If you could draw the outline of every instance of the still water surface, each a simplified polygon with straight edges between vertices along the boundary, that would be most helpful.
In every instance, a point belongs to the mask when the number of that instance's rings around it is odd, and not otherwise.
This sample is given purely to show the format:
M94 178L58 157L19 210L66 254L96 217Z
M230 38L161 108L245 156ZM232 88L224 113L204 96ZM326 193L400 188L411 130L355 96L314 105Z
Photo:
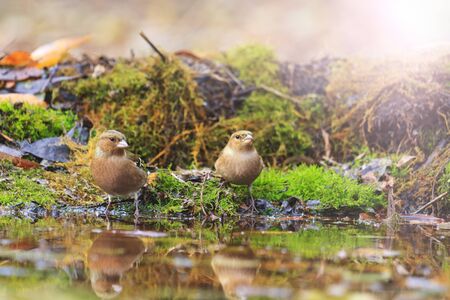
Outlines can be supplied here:
M450 231L422 225L403 225L394 229L378 224L361 224L329 220L265 219L203 224L195 221L157 220L138 225L85 218L57 220L45 219L32 223L28 220L0 217L0 299L227 299L450 299Z

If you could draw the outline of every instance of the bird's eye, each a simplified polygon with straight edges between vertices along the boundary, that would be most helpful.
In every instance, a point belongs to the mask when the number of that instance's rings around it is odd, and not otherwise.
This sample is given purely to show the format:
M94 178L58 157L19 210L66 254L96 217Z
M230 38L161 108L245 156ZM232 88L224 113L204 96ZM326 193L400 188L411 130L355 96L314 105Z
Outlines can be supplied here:
M115 142L117 140L114 138L109 138L111 142Z
M235 138L239 140L241 137L238 135L236 135Z

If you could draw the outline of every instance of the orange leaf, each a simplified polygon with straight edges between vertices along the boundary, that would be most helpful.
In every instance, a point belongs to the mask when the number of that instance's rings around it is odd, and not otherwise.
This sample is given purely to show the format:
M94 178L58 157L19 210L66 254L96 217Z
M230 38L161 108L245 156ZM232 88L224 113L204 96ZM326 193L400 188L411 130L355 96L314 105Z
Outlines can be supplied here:
M78 47L83 44L89 41L91 37L89 36L81 36L83 37L68 38L60 39L48 44L43 45L35 49L31 54L32 59L38 62L38 66L42 68L52 66L58 63L66 54L70 49Z
M152 173L148 175L147 180L147 184L150 186L154 186L156 182L157 176L158 178L158 174L155 172L156 173Z
M15 166L24 169L30 169L39 168L40 166L41 165L37 163L29 160L18 157L15 157L8 154L2 153L0 151L0 160L7 160L11 162Z
M47 103L34 95L30 94L24 94L11 93L7 94L0 94L0 103L3 102L10 102L11 104L22 103L26 103L43 107L47 107Z
M18 67L31 66L35 66L36 62L32 59L30 53L23 51L14 51L4 57L0 60L0 65L3 66L13 66Z

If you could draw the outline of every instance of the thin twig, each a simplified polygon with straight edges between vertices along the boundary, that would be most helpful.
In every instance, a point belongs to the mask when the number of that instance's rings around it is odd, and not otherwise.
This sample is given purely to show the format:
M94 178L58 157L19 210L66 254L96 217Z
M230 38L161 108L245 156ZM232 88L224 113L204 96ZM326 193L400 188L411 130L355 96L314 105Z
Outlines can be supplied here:
M56 65L56 67L52 69L46 81L43 83L39 92L42 93L43 93L48 86L51 82L59 68Z
M206 215L207 217L207 214L204 208L203 202L204 186L207 179L208 176L209 178L208 174L205 174L202 181L200 193L200 206L202 211L205 217Z
M192 130L186 130L181 133L173 137L171 141L167 144L165 146L163 150L161 151L148 162L148 165L151 165L161 157L167 153L170 149L178 140L186 135L190 134L194 131Z
M142 38L148 43L155 52L159 55L163 62L167 62L167 60L166 56L162 54L158 48L153 44L145 34L142 30L140 33L139 33Z
M445 196L449 192L445 192L441 194L426 204L424 205L414 212L413 213L413 214L417 214L418 213L429 206L434 203L438 200Z
M257 88L264 91L271 93L279 97L293 102L297 104L300 104L301 102L299 99L292 97L273 88L265 85L258 85Z
M245 89L245 87L241 80L239 80L227 66L223 65L222 64L223 70L224 68L226 74L242 89Z

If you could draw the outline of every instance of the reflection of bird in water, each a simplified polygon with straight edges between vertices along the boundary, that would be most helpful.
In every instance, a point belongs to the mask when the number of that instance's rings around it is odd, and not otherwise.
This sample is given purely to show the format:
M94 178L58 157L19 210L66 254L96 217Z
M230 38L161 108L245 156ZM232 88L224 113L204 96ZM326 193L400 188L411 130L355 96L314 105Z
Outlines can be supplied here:
M245 296L239 293L239 288L249 286L253 283L260 265L260 261L256 257L251 248L247 246L227 246L215 254L214 255L211 262L212 267L215 274L217 276L227 298L232 299L238 299Z
M132 268L134 263L140 259L145 251L144 243L139 238L130 236L120 233L115 233L111 231L107 231L100 234L94 242L88 252L88 266L90 273L91 284L93 289L97 296L103 299L111 299L117 296L121 293L122 289L120 282L123 273Z

